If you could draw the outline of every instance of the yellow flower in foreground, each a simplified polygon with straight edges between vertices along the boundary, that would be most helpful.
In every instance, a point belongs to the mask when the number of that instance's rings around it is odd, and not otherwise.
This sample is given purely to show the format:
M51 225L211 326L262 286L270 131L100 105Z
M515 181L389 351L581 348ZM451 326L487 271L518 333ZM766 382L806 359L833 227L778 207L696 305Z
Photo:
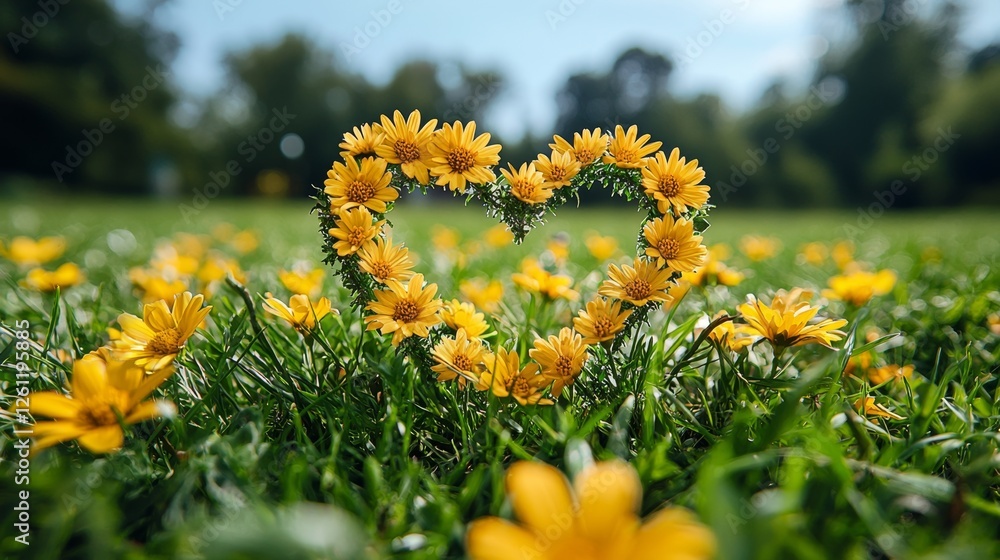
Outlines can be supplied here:
M135 360L136 364L150 371L157 370L169 364L184 346L186 342L208 315L212 307L208 306L203 308L204 296L200 295L193 296L189 291L174 297L172 304L169 308L164 299L144 306L142 319L127 313L122 313L118 318L118 322L121 327L121 338L112 342L112 346L117 358L124 360Z
M584 309L580 310L578 316L573 321L575 330L583 336L583 343L592 344L613 340L616 334L622 330L626 319L632 314L632 310L622 311L620 301L612 302L604 298L598 298L587 303Z
M444 337L441 341L433 350L432 355L436 363L431 369L439 375L437 379L440 383L458 378L459 387L464 388L467 382L473 382L478 390L484 390L488 387L480 385L480 375L483 370L483 363L489 353L478 338L469 338L464 330L459 330L455 337Z
M542 373L547 379L553 381L552 396L559 397L564 386L572 385L581 372L585 363L588 359L587 346L583 341L581 335L567 327L560 329L558 336L550 335L547 339L539 338L535 340L533 349L529 350L529 356L541 365Z
M502 169L501 172L510 185L511 194L518 199L528 204L540 204L552 197L552 187L545 185L542 173L535 169L534 163L530 164L523 164L516 170L510 163L510 170Z
M858 399L854 404L854 408L859 412L866 416L874 416L887 418L897 420L903 420L903 417L889 410L883 406L876 403L874 397L864 397Z
M486 230L483 235L484 239L488 245L494 248L501 248L510 245L514 240L514 236L506 224L500 223Z
M559 274L552 274L540 266L536 260L528 258L522 264L522 272L512 274L512 279L515 284L529 292L537 293L552 300L561 298L574 301L579 298L579 293L571 288L573 281L571 277Z
M555 152L564 152L568 153L583 166L589 165L604 155L607 150L609 140L609 136L603 133L599 127L592 130L585 130L581 133L574 133L572 145L559 135L554 135L554 142L548 145Z
M424 287L424 278L422 274L414 274L405 286L398 281L388 280L388 289L375 291L376 301L370 302L365 308L372 313L364 318L368 330L379 329L382 334L393 333L392 344L396 347L403 339L414 335L426 338L429 334L429 328L441 322L438 313L442 306L441 300L434 297L437 292L437 285L432 283Z
M643 234L649 246L645 251L646 255L655 259L660 267L666 267L678 272L691 272L704 263L708 252L707 248L702 244L702 237L694 234L694 222L681 218L676 219L668 214L661 218L657 218L644 226Z
M493 280L488 282L482 278L474 278L469 280L462 280L459 285L460 293L477 308L481 309L488 313L496 313L500 308L499 304L502 300L504 291L503 286L499 280Z
M879 385L891 380L898 381L911 378L915 367L911 365L900 366L895 364L891 364L867 370L867 375L870 382L874 385Z
M21 266L37 266L53 260L61 256L65 250L65 240L61 237L44 237L37 240L22 236L18 236L12 239L9 246L0 240L0 255L9 260Z
M479 184L495 181L496 177L490 168L500 162L499 152L502 148L498 145L488 145L490 134L485 133L475 137L476 125L474 121L464 125L457 121L453 125L445 123L437 133L429 148L432 159L431 175L437 177L436 184L440 186L447 185L450 190L464 193L468 182Z
M155 270L147 270L140 267L136 267L129 270L129 278L134 287L141 292L143 303L152 303L161 299L171 300L176 296L188 290L187 284L180 279L170 278Z
M759 301L752 295L748 296L749 303L738 305L738 310L746 321L753 334L766 338L778 349L812 343L817 343L830 348L832 342L839 340L846 334L838 329L846 325L847 321L843 319L822 319L817 323L809 324L821 307L810 306L808 301L798 301L805 293L801 290L797 289L790 292L779 291L774 297L770 306Z
M489 329L485 319L484 313L477 313L475 307L472 303L462 302L458 300L452 300L443 306L440 312L441 319L448 327L456 331L463 331L467 334L469 338L478 338Z
M681 157L678 148L673 148L668 159L663 152L658 152L655 157L646 160L646 165L642 170L642 185L646 195L656 200L659 212L664 215L671 209L676 216L689 209L700 209L709 199L709 186L701 184L705 177L705 172L698 164L697 158L688 162L685 157Z
M285 288L294 294L302 294L312 297L318 296L322 288L325 276L325 270L318 268L314 268L309 270L280 270L278 273L278 278Z
M333 245L340 257L356 253L366 242L376 237L385 220L375 222L372 215L366 207L361 206L341 212L335 223L336 227L329 230L329 234L336 240Z
M328 178L324 182L324 191L330 198L331 212L335 214L355 207L364 206L376 213L386 213L388 202L395 201L399 195L398 190L391 186L392 176L387 170L387 163L384 159L367 157L358 162L355 158L348 156L345 160L346 165L336 161L328 172Z
M874 273L866 271L858 271L848 274L831 277L828 281L830 288L822 292L825 297L846 301L856 306L861 306L868 302L873 296L880 296L889 293L895 285L897 277L893 271L888 269Z
M829 252L825 244L818 242L810 242L803 245L800 249L799 258L806 263L817 266L822 265L825 261Z
M543 154L539 154L537 159L533 163L538 171L542 174L545 186L552 189L556 189L571 185L571 181L580 171L581 165L569 151L553 151L550 157Z
M621 168L641 168L646 165L644 161L646 157L655 152L661 147L662 143L658 141L647 143L650 138L649 133L638 137L638 129L636 125L631 125L627 131L620 125L616 125L614 135L611 139L608 150L609 154L603 158L604 163L614 164Z
M378 125L364 124L360 127L354 126L353 133L349 132L344 134L343 140L338 146L343 150L339 153L343 158L374 154L376 153L376 148L384 141L384 134Z
M727 321L714 328L709 334L709 338L723 346L728 347L731 351L738 352L750 345L754 342L754 338L746 327L738 326L734 325L733 321ZM713 322L721 317L727 315L726 310L721 310L714 315L711 319Z
M168 402L143 400L174 372L170 365L148 375L133 363L113 361L107 363L98 356L91 355L75 361L70 382L71 396L54 391L31 393L28 398L31 416L52 418L52 421L39 421L32 427L35 451L72 439L77 439L81 446L94 453L107 453L120 448L125 440L121 424L132 424L171 412L172 405Z
M495 395L499 397L512 396L520 405L550 405L554 403L551 399L543 398L542 390L552 382L540 373L538 364L530 363L522 369L517 352L501 347L496 354L490 354L485 359L485 369L480 377L480 390L489 389Z
M389 280L405 281L413 275L412 269L414 265L407 248L401 245L393 245L391 238L378 237L364 244L359 252L360 266L363 270L380 282L384 284Z
M672 270L658 268L655 263L635 258L633 266L610 264L608 271L609 279L604 281L597 292L601 295L629 302L638 307L645 305L650 302L658 302L669 303L671 298L667 291L672 285L671 280Z
M495 517L485 517L471 523L466 536L467 553L472 560L708 560L715 557L717 546L715 536L690 511L679 507L667 507L655 513L644 522L638 516L642 495L641 483L635 469L627 463L615 460L592 464L577 475L571 487L560 471L544 463L523 461L513 464L506 476L506 493L520 525Z
M27 288L43 292L52 292L77 285L83 282L87 278L79 267L73 263L65 263L52 272L39 268L30 270L23 281L21 281L21 285Z
M429 147L434 137L437 120L432 118L422 128L420 124L421 116L418 110L413 110L405 121L402 113L396 109L391 120L385 115L380 116L384 138L375 150L377 155L390 163L400 165L403 172L407 177L416 179L420 183L425 185L429 183L429 168L432 164Z
M746 235L741 238L740 245L740 250L751 260L757 262L769 259L775 256L781 246L780 242L776 238L751 235Z
M618 251L618 243L617 239L611 236L602 236L596 233L591 233L585 239L585 244L590 254L598 261L603 262L614 256Z
M264 311L283 319L299 332L304 332L313 330L318 322L332 312L336 315L340 312L331 308L331 301L325 297L321 297L314 303L310 301L309 297L303 294L296 294L291 297L288 305L268 294L263 304Z

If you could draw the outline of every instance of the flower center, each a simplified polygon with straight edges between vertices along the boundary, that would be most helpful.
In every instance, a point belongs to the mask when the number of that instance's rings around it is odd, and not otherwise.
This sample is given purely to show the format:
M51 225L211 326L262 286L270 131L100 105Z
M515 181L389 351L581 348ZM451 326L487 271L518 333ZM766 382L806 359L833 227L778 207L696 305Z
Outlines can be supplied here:
M419 316L419 308L415 303L409 300L402 300L397 302L394 308L394 312L392 318L394 321L406 323L414 321Z
M619 151L615 158L618 162L625 163L635 163L637 159L637 155L636 151L630 148L626 148Z
M351 246L361 246L367 239L366 232L364 228L358 228L350 231L348 237L348 241Z
M473 367L473 363L471 359L467 356L463 354L456 354L453 359L453 363L457 369L464 371L471 371Z
M420 151L417 145L409 141L400 139L394 143L393 148L396 155L403 164L418 160L420 156Z
M510 383L512 386L512 393L519 396L526 397L532 393L532 388L527 379L519 375L513 378Z
M664 196L669 197L673 197L678 195L681 189L679 182L673 175L666 175L661 177L658 185L659 189Z
M624 290L629 297L634 300L640 300L649 296L650 292L650 284L641 278L636 278L625 285Z
M559 166L552 166L550 173L550 180L554 182L562 181L566 175L566 171L563 167Z
M475 163L475 154L464 147L458 147L451 151L447 157L447 162L454 172L463 173L467 171L473 167Z
M586 164L591 162L594 158L594 154L588 149L580 149L575 152L577 161Z
M362 203L372 198L375 193L374 188L369 182L356 179L351 182L347 189L347 197L351 202L358 203Z
M80 420L85 424L91 426L103 426L114 425L118 423L118 414L116 414L116 410L124 416L126 401L123 395L114 392L112 393L106 393L83 402L80 411Z
M594 321L594 331L598 338L602 338L611 335L614 330L614 323L609 317L600 317Z
M572 360L569 356L561 355L555 360L554 366L558 375L565 377L569 377L573 375Z
M391 266L387 262L383 261L380 261L373 264L372 267L373 275L378 279L383 280L389 278L392 274L393 271Z
M677 258L680 248L680 243L674 239L665 238L659 240L656 247L662 258L667 259L673 259Z
M533 199L536 195L536 185L528 181L518 180L512 186L512 192L517 194L519 198Z
M146 350L157 355L163 355L174 354L179 350L180 334L176 328L170 328L166 330L158 332L146 345Z

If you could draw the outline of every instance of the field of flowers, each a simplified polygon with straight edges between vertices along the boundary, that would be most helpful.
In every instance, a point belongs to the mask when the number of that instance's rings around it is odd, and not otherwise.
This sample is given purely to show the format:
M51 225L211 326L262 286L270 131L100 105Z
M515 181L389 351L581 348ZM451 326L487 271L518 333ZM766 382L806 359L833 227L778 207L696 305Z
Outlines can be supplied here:
M1000 558L1000 435L1000 242L986 213L884 216L859 231L856 214L712 212L710 220L696 199L681 204L629 189L630 182L689 167L674 154L629 169L616 149L613 136L608 160L571 171L639 200L639 209L576 209L572 197L540 226L534 208L559 198L552 168L571 164L555 146L541 182L532 168L502 170L504 192L469 189L500 219L536 228L522 242L478 204L427 203L418 196L429 172L347 155L336 165L312 215L309 205L213 202L193 218L172 205L119 201L12 205L1 210L0 253L0 377L6 413L0 418L2 554L5 558L650 558ZM412 191L401 204L378 183L386 173ZM366 176L374 189L359 203L356 188ZM462 128L446 132L462 145Z

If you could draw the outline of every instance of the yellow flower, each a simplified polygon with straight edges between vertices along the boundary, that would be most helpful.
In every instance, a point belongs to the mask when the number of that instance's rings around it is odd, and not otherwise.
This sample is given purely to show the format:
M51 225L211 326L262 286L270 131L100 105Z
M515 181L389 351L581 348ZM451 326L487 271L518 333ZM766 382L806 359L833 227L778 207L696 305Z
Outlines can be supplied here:
M489 354L485 359L485 370L480 374L480 390L490 389L495 396L502 397L512 396L521 406L534 405L550 405L554 403L551 399L543 398L542 389L552 382L540 373L538 364L530 363L522 369L517 352L501 347L496 354Z
M345 159L346 165L336 161L328 172L328 178L324 182L324 191L330 198L330 207L333 215L354 207L365 206L373 212L386 213L387 203L396 200L400 193L391 185L392 175L386 170L387 164L386 159L365 157L360 163L354 158L349 156Z
M453 250L458 246L460 239L460 235L457 230L441 224L435 224L431 232L431 242L437 252L447 252Z
M457 121L453 125L445 123L437 133L429 148L432 159L430 174L438 178L436 184L440 186L447 185L450 190L464 193L468 182L480 184L495 181L496 177L490 168L499 163L501 146L488 144L491 134L485 133L475 137L476 123L470 121L466 126Z
M808 301L798 301L807 293L795 288L792 292L779 291L774 297L770 306L764 304L752 295L748 296L749 303L739 305L738 310L747 322L751 332L767 339L778 349L812 343L817 343L830 348L832 342L839 340L846 334L838 329L848 323L844 319L823 319L814 324L809 324L819 310L820 306L810 306Z
M709 338L721 345L729 348L731 351L738 352L755 342L753 336L746 336L751 334L746 327L734 325L733 321L727 321L714 328L709 334ZM725 310L720 310L711 319L712 322L728 314Z
M53 260L61 256L65 250L65 240L61 237L44 237L37 240L22 236L18 236L11 240L9 248L0 240L0 255L9 260L21 266L37 266Z
M880 296L889 293L895 285L897 277L893 270L883 270L876 273L862 271L831 277L828 281L830 288L822 292L825 297L846 301L856 306L861 306L868 302L873 296Z
M893 380L897 381L911 378L915 367L911 365L901 366L895 364L891 364L867 370L867 375L870 382L874 385L879 385L888 381Z
M638 514L642 499L642 486L633 466L618 460L591 464L577 475L571 487L560 471L544 463L523 461L514 464L506 475L506 494L520 525L495 517L485 517L471 522L466 535L466 547L470 560L708 560L716 556L717 544L714 535L688 510L678 507L667 507L655 513L643 523Z
M554 143L550 143L549 147L555 152L564 152L568 153L583 166L590 164L603 156L608 149L609 136L603 133L599 127L592 130L585 130L581 133L574 133L572 146L559 135L554 135Z
M615 255L618 251L618 243L615 237L609 236L602 236L596 233L591 233L585 239L585 245L592 256L597 260L601 262L606 261Z
M571 185L571 181L579 172L581 168L581 163L575 159L573 155L568 151L553 151L550 157L540 153L538 157L533 163L538 170L543 176L544 186L552 189L556 189Z
M456 299L444 304L440 312L440 316L443 322L450 328L456 331L464 331L470 339L478 338L489 329L483 313L477 313L473 304L460 302Z
M63 289L77 285L85 281L86 277L79 267L73 263L65 263L57 268L55 271L50 272L40 268L33 269L28 272L25 279L21 281L21 285L27 288L46 293L53 292L59 289Z
M552 255L553 259L557 265L563 265L569 256L570 247L569 236L565 232L561 232L550 237L546 246L547 251Z
M501 172L509 184L511 194L518 199L528 204L540 204L552 197L552 188L545 185L542 173L535 169L534 163L524 164L517 170L510 164L510 171L502 168Z
M843 240L836 243L831 251L831 256L837 266L841 270L846 269L854 260L855 247L852 241L847 240Z
M741 238L740 245L741 251L751 260L757 262L769 259L775 256L781 245L777 238L751 235L746 235Z
M384 284L389 280L405 281L413 275L412 269L414 265L407 248L401 245L393 245L391 238L378 237L364 244L359 252L360 266L363 270L380 282Z
M645 305L650 302L659 302L668 303L671 299L666 290L671 286L671 270L658 268L655 263L635 258L633 266L610 264L608 271L609 279L604 281L597 292L601 295L629 302L638 307Z
M197 272L200 262L200 254L196 256L188 253L180 249L172 243L167 242L157 246L150 261L150 266L155 270L165 277L192 276Z
M230 258L220 254L212 254L204 263L198 271L197 278L202 288L201 292L208 295L219 282L223 282L228 275L232 275L235 280L242 284L246 284L246 276L236 260Z
M626 132L621 125L616 125L614 135L611 139L608 150L610 154L603 157L603 163L614 164L621 168L643 168L645 164L645 158L659 149L663 143L658 141L647 143L651 135L647 134L638 137L637 126L632 124Z
M299 294L291 296L288 306L280 300L268 295L263 304L264 311L283 319L299 332L305 332L313 330L318 322L332 311L335 315L339 314L339 310L331 309L331 301L325 297L320 298L313 304L307 295Z
M489 228L484 234L484 238L487 244L494 248L501 248L510 245L514 239L514 235L505 224L501 223Z
M996 313L987 316L987 325L991 332L995 335L1000 336L1000 314Z
M883 406L875 403L875 398L871 397L864 397L858 399L854 404L854 408L859 412L866 416L874 416L888 418L896 420L903 420L903 417L887 409Z
M477 308L481 309L488 313L496 313L500 309L499 304L502 300L504 291L503 286L499 280L493 280L488 282L482 278L475 278L468 280L462 280L459 286L461 294Z
M597 298L587 303L584 309L580 310L577 317L573 321L575 330L582 335L584 344L593 344L613 340L616 334L622 330L626 319L632 314L632 310L622 311L620 301L612 302L604 298Z
M378 125L367 124L363 124L360 128L356 126L353 129L353 134L349 132L344 134L343 141L338 145L342 150L339 155L344 158L365 155L375 154L377 147L384 141L384 134Z
M668 159L663 152L656 153L655 158L646 159L646 165L642 170L642 185L646 195L656 200L659 213L665 214L671 209L676 216L690 209L700 209L709 199L709 187L700 183L705 177L705 171L698 165L698 159L687 161L685 157L681 157L678 148L673 148Z
M803 262L813 265L818 266L823 264L827 258L828 252L826 245L820 242L811 242L803 245L800 250L799 257Z
M560 397L563 387L572 385L581 372L585 363L589 357L587 351L588 347L583 341L581 335L567 327L560 329L558 336L550 335L547 339L539 338L535 340L533 349L529 350L529 356L540 364L544 377L553 382L552 389L552 396Z
M337 251L338 256L344 256L356 253L364 244L378 235L380 229L385 222L384 220L375 222L372 215L366 207L361 206L341 212L335 223L336 227L329 230L329 234L336 239L333 246Z
M478 390L486 390L487 386L480 385L480 375L483 370L483 363L489 353L478 338L469 338L464 330L459 330L455 337L444 337L438 345L433 349L432 355L437 364L430 369L438 374L437 381L443 382L458 378L459 387L463 389L470 380Z
M379 329L382 334L393 333L392 344L396 347L403 339L414 335L426 338L429 334L429 328L441 322L438 313L442 306L441 300L434 297L437 292L437 285L432 283L424 287L424 278L422 274L414 274L405 286L396 280L387 281L388 289L375 291L376 300L368 304L366 309L372 313L364 318L368 330Z
M28 395L29 411L34 417L49 417L52 421L39 421L32 427L35 451L76 438L82 447L93 453L108 453L121 447L124 440L122 426L171 413L172 405L164 401L143 400L173 373L173 368L168 366L148 376L132 363L112 360L108 362L96 355L89 355L74 362L69 396L56 391L35 392Z
M277 277L287 290L294 294L303 294L312 298L318 296L322 288L325 276L325 270L318 268L314 268L309 270L280 270Z
M395 110L392 121L385 115L380 116L384 138L376 147L375 151L377 155L390 163L400 165L403 172L407 177L416 179L420 183L425 185L429 183L429 168L432 164L429 147L434 137L437 120L433 118L420 128L421 115L417 109L413 111L405 121L402 112Z
M537 293L553 300L561 298L573 301L579 298L579 293L571 288L573 281L571 277L559 274L552 274L540 266L536 260L528 258L522 264L522 272L512 274L512 279L516 285L530 292Z
M702 237L694 234L694 222L681 218L676 219L668 214L645 224L643 231L644 236L649 246L645 251L646 255L655 259L659 267L666 267L679 272L692 272L705 261L708 251L702 243Z
M251 230L244 230L236 233L231 240L229 244L234 250L240 254L246 254L255 250L259 245L259 239L256 233Z
M201 308L205 297L201 295L192 296L189 291L176 296L169 308L164 299L144 306L142 319L127 313L120 314L117 321L121 327L121 338L112 342L112 347L119 359L126 360L135 360L136 364L150 371L157 370L169 364L184 346L186 342L210 312L211 306Z
M139 267L135 267L129 270L129 278L134 287L141 291L143 303L151 303L162 299L171 300L177 295L189 289L187 284L180 279L170 278L155 270L146 270Z

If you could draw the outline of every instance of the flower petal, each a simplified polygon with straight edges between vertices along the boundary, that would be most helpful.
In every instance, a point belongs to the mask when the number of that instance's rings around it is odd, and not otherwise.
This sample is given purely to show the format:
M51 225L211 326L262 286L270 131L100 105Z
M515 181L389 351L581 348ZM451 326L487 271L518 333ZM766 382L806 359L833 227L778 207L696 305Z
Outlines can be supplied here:
M530 532L517 525L496 517L486 517L475 521L470 524L466 536L466 550L470 560L543 560L543 555L540 543Z
M641 502L642 488L639 478L633 467L623 461L605 461L592 466L581 472L574 480L575 493L579 501L578 525L581 532L599 542L611 542L621 536L631 533L638 525L637 512Z
M80 408L79 402L69 398L63 394L53 391L32 393L27 397L29 402L29 412L34 416L42 416L57 419L69 419L74 418L78 415Z
M540 462L523 461L515 464L509 469L506 478L507 495L519 520L539 534L551 539L571 528L574 518L574 504L566 478L558 469Z
M668 507L654 514L637 532L634 539L634 548L629 556L630 560L707 560L715 557L717 548L716 539L712 532L698 521L692 512L683 508L675 507Z
M78 438L80 444L85 448L93 453L105 453L116 450L122 446L124 439L124 435L120 426L116 424L104 426L89 431Z

